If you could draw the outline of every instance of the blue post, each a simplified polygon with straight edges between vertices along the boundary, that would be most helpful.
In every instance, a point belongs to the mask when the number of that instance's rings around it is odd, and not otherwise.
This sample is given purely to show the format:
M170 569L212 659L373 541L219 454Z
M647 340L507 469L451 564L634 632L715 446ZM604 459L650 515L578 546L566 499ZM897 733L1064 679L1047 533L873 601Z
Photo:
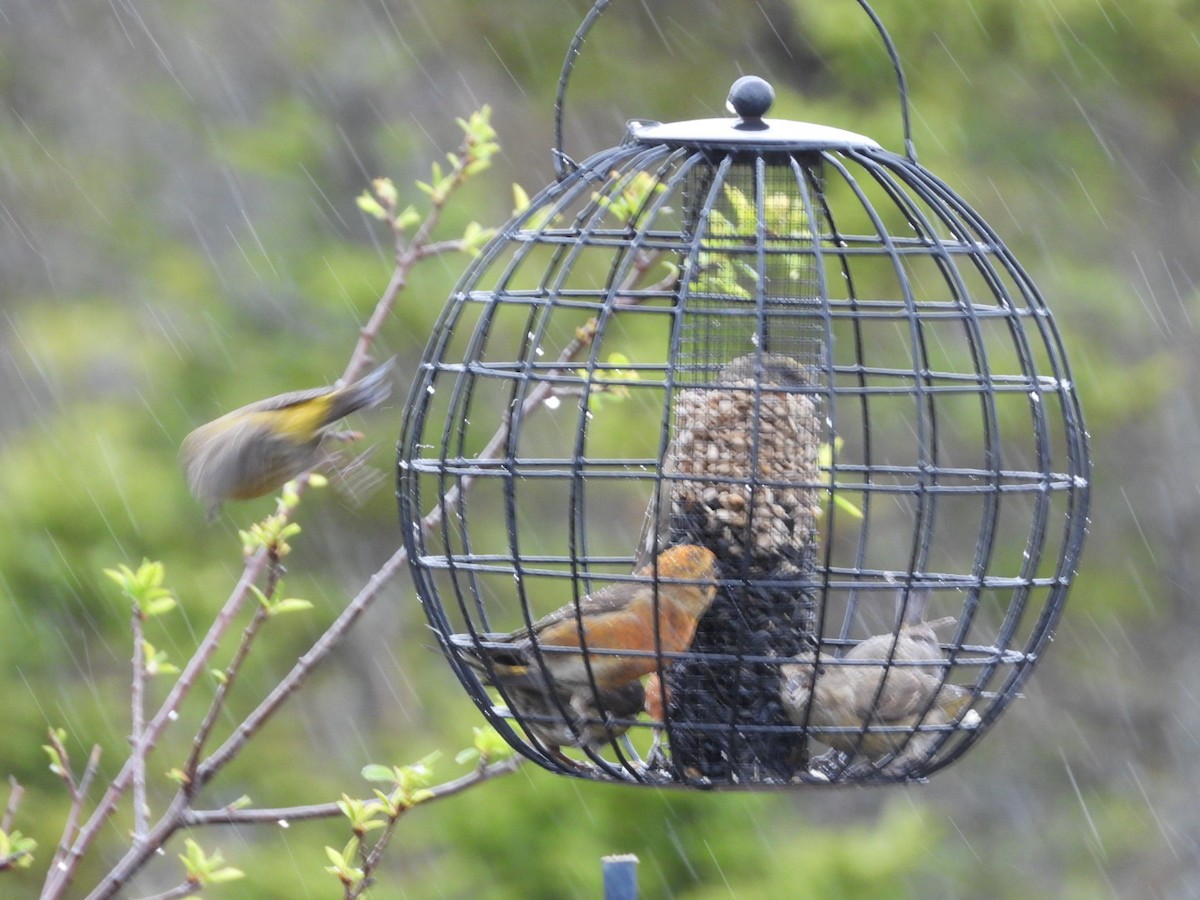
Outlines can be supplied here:
M631 854L606 856L602 858L604 891L604 900L637 900L638 895L637 880L638 856Z

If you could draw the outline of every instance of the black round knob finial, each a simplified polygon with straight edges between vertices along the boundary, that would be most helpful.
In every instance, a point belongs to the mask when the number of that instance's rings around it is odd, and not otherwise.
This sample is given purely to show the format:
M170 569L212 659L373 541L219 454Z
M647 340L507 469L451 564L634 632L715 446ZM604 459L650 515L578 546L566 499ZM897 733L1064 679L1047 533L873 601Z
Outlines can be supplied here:
M769 109L775 96L772 86L765 80L757 76L747 75L736 80L730 89L726 104L727 110L743 119L761 119Z

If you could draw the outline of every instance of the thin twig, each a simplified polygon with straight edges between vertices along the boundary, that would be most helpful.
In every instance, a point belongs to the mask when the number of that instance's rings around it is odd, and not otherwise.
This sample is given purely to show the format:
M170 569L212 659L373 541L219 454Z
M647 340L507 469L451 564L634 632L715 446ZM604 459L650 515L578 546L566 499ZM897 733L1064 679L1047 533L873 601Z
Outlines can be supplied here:
M79 813L78 788L71 770L69 754L55 730L51 728L49 732L50 745L56 753L59 767L59 775L67 789L71 804L59 844L52 859L49 871L53 872L67 853L73 836L74 823Z
M205 745L218 718L228 695L232 689L249 650L259 630L269 615L265 607L260 604L243 631L241 639L232 659L225 670L223 679L218 685L206 714L194 737L188 759L182 770L185 780L183 789L189 796L193 796L197 787L195 783L195 772Z
M207 810L188 810L183 816L182 826L188 828L213 825L275 824L283 825L295 822L339 817L344 815L336 802L279 808L241 809L229 807ZM522 764L524 757L515 756L499 762L480 767L456 779L430 788L431 795L423 804L458 794L478 784L513 772ZM363 801L369 805L379 805L380 801L373 798Z
M59 755L63 770L62 777L67 786L71 798L71 802L61 839L50 865L49 872L62 871L66 864L71 843L76 838L77 826L90 785L96 773L101 755L101 747L94 744L80 781L76 782L70 770L69 758L64 747L56 734L51 730L51 742Z
M182 789L190 799L196 791L195 773L205 745L228 696L236 681L250 648L262 625L269 616L267 609L260 603L243 631L239 644L224 673L224 677L219 684L205 716L195 734L189 756L183 768L184 782ZM271 600L278 586L280 567L277 554L268 550L269 563L268 578L263 595Z
M405 240L403 231L397 227L394 208L389 212L387 220L392 230L395 265L391 278L366 325L360 331L360 335L342 379L346 383L355 380L368 364L370 349L391 312L400 293L406 287L411 269L421 260L445 253L461 251L465 246L461 240L430 242L429 237L441 218L445 206L457 188L468 178L466 170L474 160L472 146L465 140L456 153L459 160L450 185L439 200L435 200L410 240Z
M8 834L11 830L15 815L20 804L25 789L18 782L15 777L10 775L8 780L10 785L10 795L3 816L0 820L0 830Z
M142 840L147 832L149 812L147 801L146 776L146 748L143 741L144 729L144 692L146 676L143 625L144 621L142 611L135 601L132 605L131 625L133 644L131 700L131 733L130 737L133 787L134 842Z
M322 661L408 559L404 548L400 548L369 580L338 617L266 697L242 722L223 744L198 766L195 779L197 789L204 786L241 751L251 736L256 733L292 693L300 687L312 669Z

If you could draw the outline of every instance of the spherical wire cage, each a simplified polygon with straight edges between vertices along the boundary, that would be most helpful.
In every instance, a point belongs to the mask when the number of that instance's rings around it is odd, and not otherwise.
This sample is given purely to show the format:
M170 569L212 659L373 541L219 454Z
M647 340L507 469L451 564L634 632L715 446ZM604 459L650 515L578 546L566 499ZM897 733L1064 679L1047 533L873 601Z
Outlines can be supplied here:
M907 152L898 155L859 135L823 126L763 118L773 93L760 79L741 78L731 91L733 118L669 124L632 122L623 143L575 164L561 153L561 95L583 35L607 2L597 3L575 37L560 84L559 180L537 195L478 255L449 299L415 378L400 437L398 493L405 543L421 603L457 676L487 719L524 755L554 772L622 783L742 787L919 780L959 758L995 723L1030 673L1060 616L1086 531L1089 465L1085 428L1058 332L1037 287L991 228L963 199L916 161L908 132L903 77L887 34L863 0L900 74Z

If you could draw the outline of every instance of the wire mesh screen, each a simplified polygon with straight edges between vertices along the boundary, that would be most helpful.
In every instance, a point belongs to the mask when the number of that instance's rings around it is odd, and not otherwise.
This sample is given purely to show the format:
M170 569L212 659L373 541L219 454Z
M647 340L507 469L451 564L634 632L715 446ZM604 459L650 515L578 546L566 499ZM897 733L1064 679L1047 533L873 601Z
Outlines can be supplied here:
M633 141L598 155L541 194L483 250L449 300L413 385L400 441L399 501L410 561L422 603L454 669L482 713L525 755L556 772L622 782L718 787L880 782L923 778L964 754L1013 700L1057 621L1081 546L1086 517L1088 459L1079 407L1051 315L1017 261L966 203L913 160L876 149L702 148Z

